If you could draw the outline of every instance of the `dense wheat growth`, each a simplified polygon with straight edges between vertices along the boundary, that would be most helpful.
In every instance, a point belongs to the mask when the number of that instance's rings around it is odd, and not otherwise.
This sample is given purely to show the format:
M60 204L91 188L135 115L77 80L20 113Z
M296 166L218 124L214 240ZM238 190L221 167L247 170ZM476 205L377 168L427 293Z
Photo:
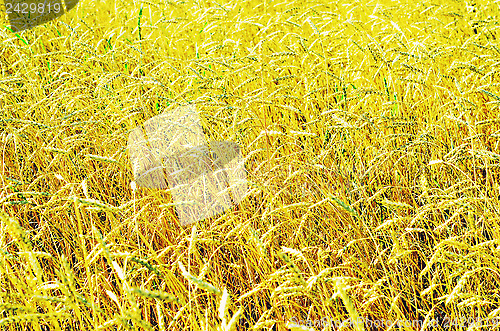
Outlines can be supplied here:
M480 329L496 329L500 311L500 70L499 1L278 1L180 1L82 0L77 7L57 20L14 34L5 22L0 31L0 203L0 330L269 330L379 330ZM169 190L136 187L126 144L129 132L152 117L192 103L200 110L204 130L209 139L237 141L247 169L248 191L240 204L226 213L185 227L177 219Z

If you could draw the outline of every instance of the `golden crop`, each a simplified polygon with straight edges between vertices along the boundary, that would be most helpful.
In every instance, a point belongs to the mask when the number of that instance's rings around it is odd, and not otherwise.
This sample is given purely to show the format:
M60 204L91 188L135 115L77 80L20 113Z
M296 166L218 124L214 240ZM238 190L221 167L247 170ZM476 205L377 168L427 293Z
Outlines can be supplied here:
M375 321L394 321L380 327L406 330L429 329L433 324L451 330L480 328L498 329L500 272L500 116L500 48L499 1L323 1L92 1L82 0L77 7L57 20L15 34L2 24L0 60L0 204L0 330L278 330L297 329L334 330L336 324L317 321L365 320L342 329L376 330ZM249 190L240 205L221 215L183 228L178 222L169 190L136 188L127 149L128 132L154 116L193 102L199 110L208 139L238 141L248 170Z

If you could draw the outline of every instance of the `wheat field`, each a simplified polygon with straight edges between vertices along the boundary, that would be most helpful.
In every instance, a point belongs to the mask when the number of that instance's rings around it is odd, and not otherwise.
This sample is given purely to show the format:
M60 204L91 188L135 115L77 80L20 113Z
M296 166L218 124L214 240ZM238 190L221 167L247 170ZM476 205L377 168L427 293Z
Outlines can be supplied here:
M0 125L1 166L0 177L0 330L500 330L500 169L500 68L499 1L272 1L129 1L80 1L75 8L58 19L19 33L12 32L4 19L1 30ZM247 170L248 191L238 206L220 215L186 226L180 226L169 190L136 188L126 144L129 132L152 117L192 103L199 109L205 133L210 139L237 141Z

